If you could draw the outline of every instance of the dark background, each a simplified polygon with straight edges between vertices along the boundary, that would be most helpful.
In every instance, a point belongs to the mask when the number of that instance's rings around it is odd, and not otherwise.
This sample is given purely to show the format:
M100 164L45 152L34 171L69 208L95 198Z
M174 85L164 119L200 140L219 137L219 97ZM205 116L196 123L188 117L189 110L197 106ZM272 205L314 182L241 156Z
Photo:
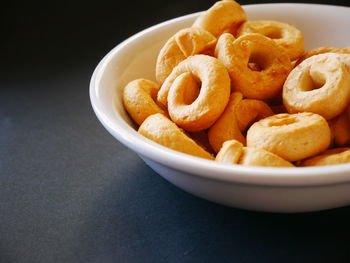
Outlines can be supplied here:
M168 19L209 8L215 1L193 0L163 1L115 1L102 1L48 1L44 3L9 1L1 4L0 11L1 25L0 56L0 262L102 262L323 262L350 262L350 207L341 208L328 211L299 214L273 214L245 211L213 204L186 193L167 182L150 169L132 152L113 139L98 122L91 108L88 95L89 81L92 73L99 60L113 47L136 32ZM349 5L349 1L312 1L320 3ZM260 1L240 1L241 5Z

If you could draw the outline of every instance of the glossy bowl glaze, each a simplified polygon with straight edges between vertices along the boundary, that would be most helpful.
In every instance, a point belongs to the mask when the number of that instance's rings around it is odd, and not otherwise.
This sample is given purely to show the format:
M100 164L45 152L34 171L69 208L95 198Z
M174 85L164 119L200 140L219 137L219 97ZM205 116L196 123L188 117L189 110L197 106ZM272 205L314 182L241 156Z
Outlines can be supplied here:
M137 133L134 125L123 108L122 101L122 90L129 81L140 77L154 80L156 57L161 47L169 37L179 30L190 25L200 13L195 13L167 21L147 29L129 38L117 46L107 54L97 66L91 79L90 88L91 103L98 118L103 125L113 136L127 147L134 151L155 171L170 182L192 194L218 203L234 207L259 211L280 212L293 212L314 211L350 205L350 164L319 167L297 168L279 168L253 167L223 164L195 157L168 149L145 138ZM299 28L304 33L306 50L311 48L323 46L337 46L341 47L350 45L350 35L347 30L350 23L350 8L345 7L309 4L260 4L243 6L250 20L266 19L286 22Z

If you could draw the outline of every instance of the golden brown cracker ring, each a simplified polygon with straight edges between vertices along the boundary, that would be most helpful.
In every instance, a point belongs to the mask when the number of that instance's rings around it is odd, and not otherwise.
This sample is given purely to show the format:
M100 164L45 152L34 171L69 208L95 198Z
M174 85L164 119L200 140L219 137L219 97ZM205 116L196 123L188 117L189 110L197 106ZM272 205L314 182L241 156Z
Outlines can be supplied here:
M167 115L166 113L155 101L159 88L160 88L158 84L152 81L145 79L137 79L128 83L125 87L123 91L123 101L125 108L130 115L133 120L139 125L150 115L157 113L161 113Z
M296 61L295 66L299 65L300 63L306 59L315 55L317 55L327 53L333 53L346 54L350 54L350 47L341 48L335 47L319 47L310 50L303 55Z
M260 34L246 34L236 39L230 34L226 33L221 35L216 46L215 53L216 57L224 63L231 77L231 86L233 90L241 92L244 97L254 99L267 99L276 96L282 88L284 82L292 68L290 60L287 54L280 48L276 45L274 41ZM249 67L249 64L256 65L252 68ZM255 68L261 69L256 72Z
M294 167L294 165L280 157L274 154L263 149L254 148L250 147L245 147L239 142L235 140L230 140L225 142L217 155L215 160L221 162L232 164L238 164L250 166L259 166L282 167Z
M222 33L227 32L235 34L236 31L241 24L247 19L246 14L242 7L235 1L229 0L225 0L216 2L213 6L199 16L195 21L192 26L201 28L211 33L218 38Z
M270 38L278 45L284 48L291 60L294 60L298 58L303 54L304 50L304 40L303 35L301 31L295 27L289 24L279 21L261 20L255 21L247 21L241 25L238 31L238 36L240 36L251 33L258 33Z
M271 116L254 123L249 129L247 133L247 146L249 147L262 148L275 154L288 161L297 161L317 154L325 150L330 144L331 137L329 125L325 119L320 115L308 112L302 112L304 113L290 114L279 114Z
M211 145L215 152L219 151L225 141L235 139L244 144L246 143L245 137L242 133L255 121L259 120L268 116L272 115L272 111L267 104L262 101L257 100L243 99L242 94L238 92L231 93L230 99L223 113L217 121L209 128L208 133L208 138Z
M326 53L311 57L304 61L291 71L283 87L283 102L289 113L302 112L313 112L321 115L327 119L333 118L345 110L350 101L350 73L345 63L343 55L332 53Z
M222 146L217 154L215 159L216 161L231 164L238 164L240 158L243 152L243 149L244 145L240 142L236 140L228 140L223 143Z
M350 148L336 148L328 150L316 156L303 160L300 164L300 166L320 166L331 165L349 163L350 161Z
M235 109L239 103L243 99L241 92L233 92L230 97L229 101L224 111L217 121L209 128L208 132L208 136L209 142L215 152L219 152L220 149L225 141L234 139L244 144L246 143L245 137L242 134L239 128L236 117Z
M230 95L230 79L227 71L223 64L216 58L204 55L195 55L186 59L176 66L163 84L158 93L158 102L168 107L168 111L171 118L177 125L189 131L199 131L209 128L219 117L224 110ZM188 83L193 83L194 78L201 86L198 97L190 104L186 98L186 90L188 87Z
M146 118L137 131L144 136L164 146L174 150L195 156L213 160L214 157L197 144L188 136L174 123L162 114L157 113L150 116Z
M216 38L210 33L200 28L186 28L179 31L167 41L160 51L157 58L156 67L156 79L160 84L164 82L166 78L171 72L175 66L188 57L192 55L198 54L202 52L207 52L207 50L214 47L216 43Z
M238 104L235 109L237 123L239 128L242 132L244 131L254 122L267 117L273 115L273 112L269 106L269 105L264 102L259 100L249 99L242 99Z
M257 166L278 167L293 167L295 166L291 163L285 160L279 156L263 149L256 148L250 147L245 147L244 146L242 155L240 159L239 164L251 166Z

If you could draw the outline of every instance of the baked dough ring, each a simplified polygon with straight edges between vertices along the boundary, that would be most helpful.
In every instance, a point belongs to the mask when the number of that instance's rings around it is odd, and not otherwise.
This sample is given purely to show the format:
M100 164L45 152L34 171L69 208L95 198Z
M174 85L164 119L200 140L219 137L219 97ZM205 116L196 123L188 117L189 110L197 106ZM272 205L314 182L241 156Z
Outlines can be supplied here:
M171 72L175 66L188 57L192 55L199 54L215 46L217 39L210 33L200 28L186 28L179 31L167 41L160 51L157 58L156 65L156 79L158 83L162 84L166 78Z
M236 140L228 140L223 143L222 146L217 154L215 159L216 161L231 164L238 164L241 156L243 152L244 145L240 142Z
M329 126L326 120L320 115L308 112L302 112L304 113L292 114L279 114L271 116L254 123L249 129L247 133L247 146L250 147L262 148L273 153L278 155L288 161L297 161L317 154L325 150L330 145L331 135Z
M158 93L158 102L167 107L171 118L177 125L189 131L199 131L209 128L219 117L224 110L230 95L230 79L227 71L223 64L216 58L204 55L196 55L188 58L177 65L163 84ZM193 78L202 83L198 97L192 103L188 103L186 96L187 83L191 83Z
M254 122L267 117L273 115L273 112L269 105L267 104L263 101L251 99L242 99L238 104L235 109L236 118L239 129L242 133L244 131Z
M245 145L246 141L240 130L238 125L236 116L235 109L239 103L243 99L241 92L233 92L230 97L229 101L224 111L218 120L209 128L208 133L208 139L210 144L215 152L219 152L220 149L225 141L234 139L240 142Z
M223 32L229 32L235 34L239 26L247 19L246 14L242 7L235 1L229 0L225 0L216 2L213 6L199 16L195 21L192 26L201 28L211 33L216 37L220 36Z
M258 166L281 167L294 167L294 165L280 157L270 152L263 149L254 148L250 147L245 147L239 142L235 140L231 140L225 142L217 155L215 160L221 162L232 164L240 164L250 166Z
M338 164L349 163L350 161L350 148L333 148L335 149L331 149L324 152L319 155L312 157L302 161L299 166L316 166L333 165Z
M331 119L344 111L350 100L350 73L345 63L343 55L332 53L326 53L311 57L304 61L291 71L283 87L283 98L284 104L289 113L302 112L313 112L321 115L327 119Z
M208 138L211 145L214 151L218 152L225 141L234 139L244 144L246 143L245 138L242 133L254 122L261 119L269 116L273 114L272 110L270 108L265 102L257 100L246 99L242 99L242 94L238 92L235 92L231 94L229 102L226 107L224 112L208 131Z
M125 87L123 93L123 102L126 109L129 114L134 121L139 125L150 115L157 113L161 113L167 115L165 111L161 107L156 104L155 99L160 88L158 84L152 81L145 79L137 79L128 83Z
M263 20L258 20L256 21L248 21L242 24L238 31L238 36L240 36L251 33L258 33L270 38L278 45L284 48L291 60L294 60L298 58L303 54L304 50L304 39L301 31L295 27L286 23L281 22L277 21Z
M327 53L331 53L346 54L350 54L350 47L341 48L335 47L320 47L312 49L303 55L296 61L295 66L299 65L300 63L306 59L315 55L317 55Z
M235 39L231 34L225 33L220 36L215 51L216 57L224 63L230 75L233 90L240 91L244 97L254 99L266 99L274 97L282 88L284 82L292 68L290 60L287 54L280 48L276 45L274 41L260 34L248 34ZM254 64L259 66L252 69L248 64Z
M197 144L189 137L175 124L170 120L162 114L157 113L146 118L137 131L144 136L164 146L174 150L195 156L213 160L215 158Z

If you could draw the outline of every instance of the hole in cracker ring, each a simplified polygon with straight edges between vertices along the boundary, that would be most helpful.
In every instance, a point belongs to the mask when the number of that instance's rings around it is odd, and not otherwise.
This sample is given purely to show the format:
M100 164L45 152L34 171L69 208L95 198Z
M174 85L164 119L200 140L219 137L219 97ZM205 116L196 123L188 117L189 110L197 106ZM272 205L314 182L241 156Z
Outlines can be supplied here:
M338 164L349 163L350 161L350 148L348 147L345 147L341 148L336 148L324 151L324 152L316 156L312 157L311 157L300 162L299 166L318 166L333 165Z
M247 146L249 147L262 148L275 154L288 161L297 161L317 154L325 150L330 145L331 135L329 126L326 120L320 115L308 112L302 112L304 113L290 114L279 114L271 116L254 123L248 130L247 135Z
M244 97L252 99L266 99L274 97L282 88L284 82L292 68L290 60L287 54L270 39L260 34L248 34L235 39L231 34L225 33L220 36L215 50L215 54L218 59L222 61L228 70L231 78L232 88L233 89L242 93ZM255 65L253 69L251 65Z
M156 142L157 143L174 150L195 156L213 160L215 158L196 143L189 137L174 123L162 114L157 113L147 117L143 123L139 126L138 132L147 138Z
M310 57L321 54L328 53L333 53L346 54L350 54L350 47L341 48L335 47L320 47L312 49L311 50L307 52L303 55L296 61L295 66L299 65L301 62Z
M286 23L281 22L277 21L261 20L255 21L248 21L242 24L238 31L238 36L240 36L251 33L258 33L270 38L278 45L284 48L291 60L294 60L298 58L303 54L304 50L304 39L301 31L293 26Z
M227 32L234 34L242 23L246 21L247 17L245 12L239 3L235 1L231 0L226 0L222 1L218 1L210 8L198 17L193 24L192 27L202 28L211 33L218 38L222 33Z
M230 140L225 142L217 155L215 160L221 162L232 164L238 164L250 166L258 166L281 167L294 167L294 165L280 157L268 151L261 149L250 147L245 147L239 142L235 140Z
M326 53L311 57L304 61L291 71L284 85L282 94L284 104L289 113L302 112L313 112L321 115L328 120L333 118L345 110L350 100L350 74L343 60L342 56L348 56L334 53Z
M158 84L152 81L145 79L137 79L128 83L125 87L123 91L123 101L125 108L133 120L139 125L150 115L157 113L167 114L155 101L158 92L160 88Z
M236 117L235 109L242 99L242 94L239 92L233 92L230 97L229 101L224 111L217 121L209 128L208 133L208 139L210 144L215 152L219 152L220 149L225 141L234 139L240 142L245 145L246 141L239 128Z
M156 63L156 79L159 84L163 83L168 75L170 74L174 67L189 56L205 52L209 49L211 49L215 46L217 39L210 33L200 28L186 28L181 30L180 30L173 36L169 39L161 49L158 55Z
M224 110L230 95L230 79L227 71L223 64L216 58L204 55L194 55L179 63L165 81L159 91L157 96L158 102L168 108L169 115L174 122L182 128L189 131L199 131L209 128L219 117ZM198 96L192 103L188 104L188 99L186 99L186 88L193 86L192 78L197 80L201 85Z

